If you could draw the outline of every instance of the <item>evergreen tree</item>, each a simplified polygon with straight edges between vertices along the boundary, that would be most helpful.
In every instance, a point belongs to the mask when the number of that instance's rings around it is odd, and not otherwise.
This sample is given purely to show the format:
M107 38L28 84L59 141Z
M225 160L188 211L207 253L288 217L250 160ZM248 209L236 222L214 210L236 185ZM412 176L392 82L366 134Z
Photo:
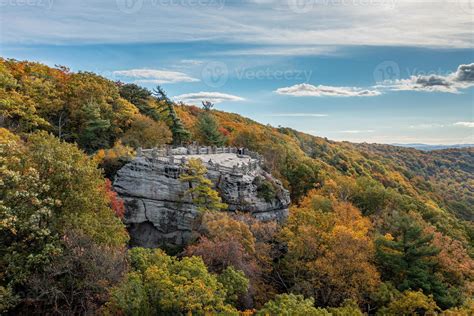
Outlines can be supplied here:
M119 86L120 96L128 101L137 107L141 113L145 115L150 117L156 121L160 119L161 115L160 114L163 110L156 103L152 98L152 93L147 89L139 86L135 84L123 84Z
M394 239L390 234L380 238L376 242L377 249L376 254L378 262L381 267L384 278L396 285L397 289L401 291L410 290L422 290L427 294L433 294L437 302L444 307L449 307L456 303L452 293L447 288L439 279L436 275L437 257L440 250L432 246L433 235L424 234L422 229L411 216L404 215L397 222L397 234Z
M120 96L138 107L143 104L147 102L147 101L152 95L152 93L147 89L139 86L135 84L120 84L119 86Z
M202 103L204 110L209 111L214 107L214 104L212 102L208 101L202 101Z
M174 108L175 104L168 97L164 91L160 86L157 86L153 93L156 99L164 105L165 110L164 108L163 112L167 111L166 117L171 130L173 135L173 144L178 145L182 144L189 140L190 136L190 132L185 128L182 122L179 118Z
M199 116L198 121L196 126L198 132L198 136L202 142L206 145L218 146L222 146L225 144L226 138L219 132L218 127L218 123L214 116L210 112L206 111Z
M92 102L88 102L84 108L82 109L85 120L84 125L82 132L79 136L79 142L84 149L88 152L92 152L98 149L109 146L110 137L108 132L111 125L110 121L101 117L100 109L97 105Z

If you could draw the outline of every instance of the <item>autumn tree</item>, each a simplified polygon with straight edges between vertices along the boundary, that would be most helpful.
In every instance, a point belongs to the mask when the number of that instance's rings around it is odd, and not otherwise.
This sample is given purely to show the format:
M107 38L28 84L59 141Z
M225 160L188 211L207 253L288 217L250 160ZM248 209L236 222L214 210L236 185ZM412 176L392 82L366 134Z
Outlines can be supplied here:
M377 314L380 315L434 315L441 310L437 305L432 296L427 296L420 291L414 291L406 290L398 297L389 303L387 307L381 308Z
M145 88L139 86L135 84L126 84L118 83L119 88L120 96L128 101L137 107L142 114L147 116L157 121L161 118L160 112L162 111L152 97L152 92Z
M180 175L180 181L188 183L189 188L185 193L190 196L192 201L201 212L210 211L218 211L227 208L227 204L223 203L217 191L213 189L212 181L207 178L206 179L207 169L199 159L189 159L185 166L185 172Z
M61 139L71 142L77 142L85 150L92 152L100 148L107 148L117 140L130 125L134 116L139 113L138 108L120 96L118 87L110 80L89 72L72 73L65 66L54 69L38 63L0 59L0 101L0 114L6 127L17 132L31 132L37 130L44 130L53 133Z
M104 172L104 175L109 179L113 179L118 170L133 159L135 155L133 148L123 145L120 140L115 143L113 147L109 149L100 149L94 154L93 159Z
M302 295L286 294L276 295L275 299L268 302L256 314L261 316L272 315L297 315L320 316L329 316L331 315L327 310L314 307L314 299L312 298L305 299Z
M121 140L123 144L135 148L141 147L146 148L151 148L166 144L172 141L172 133L166 124L161 121L155 121L148 117L141 115L137 115L129 128L122 137Z
M320 172L319 166L314 164L310 161L306 159L298 160L295 159L294 155L288 152L285 158L284 168L282 171L282 173L288 181L291 191L291 196L292 200L297 201L305 196L307 193L309 191L316 188L321 181Z
M61 255L54 256L44 269L34 272L27 280L25 285L28 289L25 300L30 303L20 306L17 311L20 314L46 314L50 313L65 314L91 314L97 312L102 305L107 302L109 297L108 292L111 287L117 285L122 279L127 270L126 253L126 247L113 247L97 243L80 230L70 230L61 238L60 243L62 250Z
M251 308L262 305L271 297L275 291L270 284L272 268L271 243L276 232L277 228L275 223L262 223L248 216L242 214L234 218L225 213L206 213L203 217L200 229L201 236L196 243L188 246L184 252L189 256L200 256L206 264L211 272L222 273L229 267L242 271L250 281L248 293L243 293L239 298L237 306L244 308Z
M302 202L300 206L291 209L288 221L281 233L281 240L287 244L288 251L280 263L279 269L286 278L285 285L293 291L310 297L314 297L319 304L333 306L338 306L347 299L352 299L360 303L364 301L366 296L378 286L379 278L377 270L371 262L374 255L374 247L369 235L370 221L362 216L359 210L349 203L333 201L329 212L321 210L319 206L321 200L316 191L312 191Z
M460 302L473 296L474 292L474 259L470 257L468 251L461 242L443 234L431 225L423 229L424 234L433 235L432 245L440 251L437 256L438 265L437 268L439 272L438 274L443 281L453 287L459 288L460 298Z
M110 205L111 208L114 212L116 216L122 219L124 219L123 218L125 214L125 207L123 199L120 198L113 188L112 183L109 179L106 179L106 194L108 198Z
M111 300L107 305L107 309L111 314L142 315L176 314L229 313L237 312L232 306L225 303L226 297L226 290L215 275L209 273L201 258L197 257L186 257L180 260L169 256L159 249L153 249L133 248L130 252L130 259L132 266L132 270L122 284L112 290Z
M17 132L29 132L39 129L48 129L53 127L48 118L55 113L60 106L60 102L61 90L57 88L62 80L62 75L68 76L60 71L38 63L18 62L14 60L0 58L0 111L1 125Z
M32 134L24 142L4 129L0 129L0 176L3 184L0 188L0 237L2 241L0 248L0 286L5 289L11 289L18 297L19 309L27 308L29 303L34 302L37 309L48 305L48 296L42 295L27 298L24 293L32 293L33 285L29 282L42 273L47 273L47 267L53 262L67 262L68 245L62 242L62 238L70 231L80 230L90 244L90 250L102 247L110 247L112 253L124 246L128 236L122 223L109 207L110 202L106 194L105 182L93 161L74 145L65 143L44 132ZM91 263L88 267L100 269L101 260L97 260L98 267ZM60 279L54 286L65 289ZM101 291L106 291L105 284ZM55 302L60 305L66 302ZM78 299L89 300L83 297ZM84 286L96 286L91 284ZM78 274L77 278L83 277ZM16 293L20 289L24 290Z

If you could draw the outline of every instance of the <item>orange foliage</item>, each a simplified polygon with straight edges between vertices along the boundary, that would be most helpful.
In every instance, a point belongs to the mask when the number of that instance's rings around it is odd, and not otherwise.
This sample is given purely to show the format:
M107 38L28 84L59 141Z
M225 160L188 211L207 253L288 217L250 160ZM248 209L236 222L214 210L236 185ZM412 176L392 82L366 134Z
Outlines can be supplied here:
M460 241L452 239L451 237L444 235L436 230L433 226L429 226L424 229L425 233L433 235L432 245L440 250L438 257L440 268L450 284L460 286L464 289L464 293L467 297L471 297L474 293L474 261L470 256Z
M350 203L331 200L331 211L323 210L327 205L328 200L318 194L318 190L312 190L299 207L292 208L288 222L281 235L288 246L288 252L283 261L283 271L294 292L308 296L315 297L317 302L324 305L337 306L347 299L352 299L360 303L363 301L365 295L375 290L379 282L379 273L371 262L374 255L374 245L369 235L371 224L367 218L363 217L359 210Z
M262 305L272 297L274 290L265 280L271 271L271 264L270 245L266 242L271 240L276 230L276 223L262 223L245 215L239 215L235 219L224 213L205 213L203 219L203 224L201 229L204 233L196 244L188 246L185 252L188 256L201 256L210 271L219 273L223 271L226 267L231 266L244 272L246 276L250 281L249 294L241 299L240 305L246 308Z
M118 217L122 219L124 217L125 211L124 201L121 199L113 189L111 181L108 179L105 180L106 186L105 185L106 191L106 195L109 200L110 206L116 215Z

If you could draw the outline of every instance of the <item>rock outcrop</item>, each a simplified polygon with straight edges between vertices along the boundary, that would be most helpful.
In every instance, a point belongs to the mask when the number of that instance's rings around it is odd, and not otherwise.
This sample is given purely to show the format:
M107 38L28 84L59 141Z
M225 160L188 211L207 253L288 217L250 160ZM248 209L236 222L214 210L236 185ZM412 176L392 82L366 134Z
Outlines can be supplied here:
M258 219L283 221L287 216L290 200L288 191L284 189L281 183L261 168L258 157L238 154L236 149L207 150L204 154L200 152L196 155L188 155L189 149L180 148L167 152L168 156L160 155L155 152L140 152L136 158L118 171L114 183L114 188L125 202L126 212L124 220L130 232L132 245L146 247L168 246L172 247L185 245L193 236L193 226L199 211L186 193L190 183L183 183L178 176L184 171L183 166L184 162L191 157L201 159L208 169L207 177L212 181L225 203L229 205L229 211L238 211L250 213Z

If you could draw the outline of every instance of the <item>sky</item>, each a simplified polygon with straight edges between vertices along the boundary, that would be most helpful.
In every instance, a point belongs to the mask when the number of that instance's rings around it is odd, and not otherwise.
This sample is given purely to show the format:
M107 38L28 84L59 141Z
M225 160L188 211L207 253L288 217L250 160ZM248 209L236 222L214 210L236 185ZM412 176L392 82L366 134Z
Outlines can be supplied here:
M217 109L241 114L264 124L289 127L314 135L336 140L377 143L474 144L474 0L141 0L0 0L0 57L36 61L52 66L63 65L74 71L91 71L111 79L138 84L151 89L160 84L173 100L199 105L204 100L213 101Z

